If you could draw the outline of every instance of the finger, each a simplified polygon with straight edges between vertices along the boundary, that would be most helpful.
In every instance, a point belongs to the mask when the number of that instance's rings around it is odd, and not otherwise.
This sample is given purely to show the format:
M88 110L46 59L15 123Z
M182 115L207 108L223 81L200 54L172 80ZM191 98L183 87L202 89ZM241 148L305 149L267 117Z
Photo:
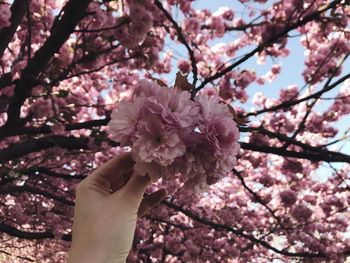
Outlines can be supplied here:
M130 179L133 172L133 170L129 170L131 171L127 171L120 176L119 179L113 182L110 187L112 193L113 193L120 189L124 186L125 186L129 179Z
M161 189L145 197L144 198L141 203L138 212L138 217L142 217L144 215L151 209L155 206L159 204L166 196L167 195L167 191L165 189Z
M125 172L132 170L134 163L130 153L126 152L127 153L121 153L102 165L90 174L85 180L88 182L95 182L104 181L105 183L109 183L109 185L112 185L117 183Z
M139 207L140 204L143 197L143 195L147 187L151 182L150 176L146 175L140 175L134 172L131 176L131 177L125 186L119 191L113 194L117 198L119 199L118 193L120 192L127 199L133 203L129 204L135 207Z

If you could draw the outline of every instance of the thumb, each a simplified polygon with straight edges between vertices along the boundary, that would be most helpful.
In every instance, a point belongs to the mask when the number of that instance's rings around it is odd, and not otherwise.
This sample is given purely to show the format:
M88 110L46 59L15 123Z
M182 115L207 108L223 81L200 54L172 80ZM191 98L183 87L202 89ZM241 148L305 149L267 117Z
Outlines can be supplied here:
M143 198L144 193L147 187L151 182L151 179L148 174L144 175L141 175L134 172L131 177L127 183L121 190L123 194L127 199L132 201L135 206L139 207L140 204ZM118 192L114 193L118 195Z

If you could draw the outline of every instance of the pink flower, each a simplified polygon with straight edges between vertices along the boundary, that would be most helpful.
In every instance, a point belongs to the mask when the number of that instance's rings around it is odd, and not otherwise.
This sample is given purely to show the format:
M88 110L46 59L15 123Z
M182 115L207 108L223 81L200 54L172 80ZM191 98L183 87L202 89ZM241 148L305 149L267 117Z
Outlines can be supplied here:
M128 25L123 26L117 29L116 33L116 37L125 47L129 48L133 48L135 47L146 38L148 32L150 31L153 24L153 17L151 13L147 10L143 4L140 4L135 1L131 1L129 6L130 10L130 14L129 17L131 21ZM120 20L121 24L124 21ZM125 19L124 17L120 19Z
M199 112L199 109L195 103L191 100L191 96L189 92L185 91L181 91L175 87L171 89L162 89L164 98L164 103L165 109L162 115L165 121L170 124L179 126L184 129L189 133L188 129L193 130L196 124L196 118Z
M295 192L295 191L290 190L286 190L280 193L280 197L282 201L285 205L290 206L294 204L297 200L297 196Z
M198 101L200 108L199 129L201 137L206 139L200 138L199 139L201 147L200 152L207 152L203 155L210 155L203 160L209 159L211 155L215 159L211 162L205 161L208 165L210 162L210 167L204 168L208 173L208 170L214 169L211 175L208 175L207 182L211 184L230 171L231 171L236 163L236 157L240 148L237 142L239 138L239 131L231 113L225 104L220 104L218 97L202 94L198 97Z
M268 171L266 169L262 169L264 170L259 174L257 176L257 182L258 182L267 187L269 187L275 184L275 179L269 175Z
M207 173L213 173L215 166L215 158L213 154L213 147L208 144L204 134L196 132L192 132L190 135L185 138L185 141L187 150L185 158L181 162L185 165L179 166L181 173L189 174L195 182L195 184L205 179Z
M139 80L139 81L135 88L134 93L134 97L147 97L156 96L161 92L161 88L159 86L156 82L151 82L147 80L143 79L144 80Z
M10 25L10 24L9 20L11 16L10 5L5 3L0 3L0 29L5 27L9 27Z
M131 139L134 134L136 130L136 125L138 121L140 109L140 101L138 100L134 102L129 102L123 101L119 103L117 108L111 115L111 120L108 125L109 125L114 140L121 143L122 147L123 146L131 145Z
M220 82L220 87L219 94L222 99L226 101L229 101L233 99L234 95L234 90L232 85L231 84L230 79L231 81L231 76L227 75L221 79Z
M284 159L281 169L282 172L287 173L294 173L294 174L303 172L303 167L301 163L299 161L295 160L288 159Z
M207 120L208 120L214 116L220 116L228 118L232 118L232 114L229 111L228 107L224 104L220 104L220 99L216 96L209 96L205 94L201 93L196 99L197 102L200 108L200 119L203 123Z
M206 135L207 139L211 145L215 146L215 149L220 150L220 151L224 149L229 148L238 140L239 134L238 130L235 123L232 118L224 118L219 116L215 116L210 119L206 124L203 131Z
M230 20L229 21L233 20L234 16L234 11L227 7L220 7L213 15L215 16L222 17L226 20Z
M181 72L185 74L189 72L191 70L191 66L189 62L188 61L183 59L179 59L177 63L177 65Z
M199 110L197 106L194 102L190 100L190 93L186 91L182 91L176 88L161 87L154 82L150 82L143 80L137 86L135 90L134 96L136 97L140 96L147 97L144 101L144 110L142 111L145 116L149 113L148 112L160 115L164 122L173 127L177 127L184 128L185 134L190 132L188 129L192 130L195 126L196 122L195 121ZM182 134L184 132L178 132Z
M213 145L216 150L216 154L226 154L226 151L232 151L237 153L239 149L237 142L239 138L239 132L237 126L229 109L225 104L220 104L218 98L214 96L208 96L203 94L202 96L199 96L198 100L200 107L201 114L199 126L199 130L205 135L210 145Z
M177 235L167 235L165 238L165 243L166 247L171 253L176 254L180 252L183 248L182 233L178 233Z
M151 28L153 24L153 20L152 15L149 11L147 11L143 5L135 3L130 6L130 15L132 20L131 29L132 33L136 35L143 36L139 38L144 39L147 33Z
M213 15L209 21L209 25L212 30L213 30L216 37L222 37L224 35L226 28L225 29L225 24L222 18L220 17L214 16Z
M133 151L137 152L140 159L145 162L151 162L153 161L161 165L165 166L171 164L175 158L180 156L184 154L186 149L184 144L174 130L172 131L168 131L163 123L162 124L156 116L152 115L140 121L138 125L138 129L135 135L136 141L135 140Z
M292 216L299 221L306 221L311 217L312 213L313 213L311 209L310 209L304 204L297 204L299 205L295 205L291 211Z
M253 103L261 107L264 107L265 106L266 98L263 94L264 93L258 92L254 94L252 101Z
M167 171L165 167L160 165L155 162L149 162L151 163L146 162L142 162L137 152L133 150L132 155L133 159L135 160L134 171L137 175L143 175L148 174L152 180L153 181L155 181L162 177L164 177L167 175Z
M248 70L243 70L236 78L235 83L238 87L245 88L254 81L256 80L256 73L252 71Z
M285 89L281 89L280 92L280 99L281 101L296 100L298 96L299 93L298 88L296 85L290 85Z
M134 169L136 173L141 174L148 173L153 180L162 178L168 188L173 188L176 179L192 189L207 189L207 185L214 183L231 171L236 162L236 157L239 151L239 146L237 142L239 135L237 126L227 105L221 104L218 95L209 96L205 94L201 94L193 101L189 92L175 88L161 87L155 82L141 80L136 86L131 102L121 102L112 114L112 119L109 124L114 140L121 142L122 146L132 146L132 155L136 163Z
M200 30L200 23L199 19L194 17L190 17L190 18L185 19L184 25L184 29L188 34L190 33L194 35L198 34Z

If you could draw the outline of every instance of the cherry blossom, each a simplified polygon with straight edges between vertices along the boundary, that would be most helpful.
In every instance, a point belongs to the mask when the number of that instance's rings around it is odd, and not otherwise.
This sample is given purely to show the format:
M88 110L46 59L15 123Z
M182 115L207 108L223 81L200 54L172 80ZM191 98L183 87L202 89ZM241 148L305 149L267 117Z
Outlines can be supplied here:
M165 186L169 194L163 202L139 220L128 262L347 262L350 252L349 225L349 134L350 92L349 57L350 45L349 20L350 8L346 1L254 0L226 1L228 6L221 6L221 1L151 0L74 1L70 0L0 1L0 221L1 242L0 257L2 262L65 262L70 244L75 191L78 183L99 166L121 152L131 151L136 162L134 168L139 174L149 173L155 181L147 190L148 194Z

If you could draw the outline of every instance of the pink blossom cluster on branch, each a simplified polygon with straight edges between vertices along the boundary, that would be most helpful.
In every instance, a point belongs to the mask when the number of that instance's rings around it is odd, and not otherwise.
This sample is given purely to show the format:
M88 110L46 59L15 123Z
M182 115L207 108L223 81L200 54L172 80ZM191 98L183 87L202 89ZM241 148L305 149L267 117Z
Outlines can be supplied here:
M345 128L350 110L350 75L347 71L350 46L350 7L345 0L286 0L282 1L244 0L227 2L229 7L220 6L221 1L157 0L3 0L0 4L4 27L0 26L0 129L0 227L0 258L5 262L65 262L72 219L76 184L97 167L124 149L112 140L106 126L112 111L134 103L142 97L149 104L129 109L138 110L141 116L128 145L133 145L139 170L156 169L163 178L149 188L151 192L163 183L173 190L165 202L139 221L129 262L273 262L277 259L287 262L345 262L350 254L349 222L350 186L349 135ZM231 153L219 143L225 138L211 135L224 133L226 122L220 114L214 115L221 121L206 121L200 109L214 107L208 112L227 111L223 104L217 104L217 96L227 103L233 103L242 119L249 117L250 123L239 127L241 134L241 151L233 172L209 187L207 193L199 194L182 186L193 187L200 179L216 181L211 175L226 164L220 163ZM197 79L198 96L187 104L189 94L173 88L161 87L168 101L158 94L146 97L146 82L138 80L154 75L162 79L171 79L176 63L181 72ZM162 148L151 144L153 131L162 131L168 139ZM175 111L168 113L170 98L179 103ZM289 67L292 60L304 61L305 66ZM145 151L138 142L146 142L155 151ZM207 172L201 179L193 176L203 171ZM73 23L80 13L81 19Z
M131 48L135 47L146 38L146 34L150 31L153 25L153 17L151 12L146 9L145 5L137 1L128 1L129 5L129 15L126 17L120 17L118 21L122 24L123 22L128 25L121 26L117 31L117 36L116 34L117 39L126 47ZM126 21L130 21L129 23Z
M191 101L191 94L187 91L182 91L178 87L170 88L161 86L156 83L141 79L135 89L132 101L125 101L118 104L117 108L112 114L109 126L113 134L113 140L120 142L122 146L130 146L135 162L135 172L142 175L149 174L154 181L161 177L165 182L175 183L175 175L178 174L179 180L189 186L212 184L230 172L236 163L236 157L239 151L238 139L239 135L237 126L227 105L220 103L219 97L200 94Z
M0 4L0 29L10 26L10 24L9 20L11 16L10 7L11 6L7 3L3 1L1 1Z

